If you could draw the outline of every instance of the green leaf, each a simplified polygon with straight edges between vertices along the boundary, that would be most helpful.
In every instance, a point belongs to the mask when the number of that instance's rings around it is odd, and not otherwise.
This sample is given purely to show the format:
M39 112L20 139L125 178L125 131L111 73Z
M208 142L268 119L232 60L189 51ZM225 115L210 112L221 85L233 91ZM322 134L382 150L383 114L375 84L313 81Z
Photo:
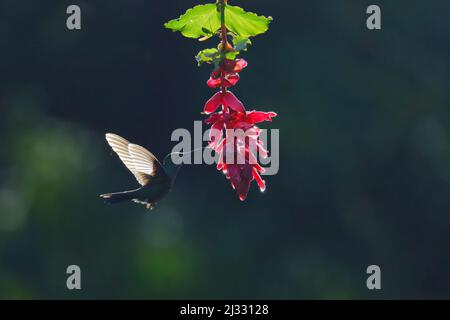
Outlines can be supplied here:
M244 11L241 7L227 5L225 8L225 22L227 29L240 36L241 37L246 38L260 34L265 33L268 29L269 23L273 20L272 17L259 16L254 13ZM219 23L220 26L220 20Z
M221 55L218 49L214 48L208 48L210 49L205 49L199 52L196 56L196 62L197 60L199 66L203 64L204 63L209 63L207 64L215 63L221 59Z
M235 50L235 51L239 52L242 51L246 51L248 46L252 44L251 40L249 38L245 38L240 36L234 36L233 39L233 43Z
M165 27L172 30L181 32L183 36L190 38L198 38L212 35L217 32L221 25L220 18L220 14L217 10L216 4L206 4L204 5L198 5L188 10L177 19L172 20L164 24Z
M239 52L237 51L231 51L233 52L228 52L225 54L225 58L231 60L237 59L235 58L238 56Z

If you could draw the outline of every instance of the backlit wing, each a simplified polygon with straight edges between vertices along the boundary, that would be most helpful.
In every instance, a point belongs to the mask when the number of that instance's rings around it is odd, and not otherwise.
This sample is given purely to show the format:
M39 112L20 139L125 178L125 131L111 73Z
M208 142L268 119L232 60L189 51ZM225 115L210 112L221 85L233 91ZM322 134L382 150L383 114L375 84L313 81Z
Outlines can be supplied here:
M131 155L134 165L137 171L144 174L154 177L157 175L161 168L160 164L156 157L148 150L138 145L133 144L129 144L128 147L129 154Z
M108 143L124 164L133 174L142 186L146 185L153 179L163 172L161 165L154 155L143 147L131 143L125 139L115 134L107 133L106 135L106 139Z

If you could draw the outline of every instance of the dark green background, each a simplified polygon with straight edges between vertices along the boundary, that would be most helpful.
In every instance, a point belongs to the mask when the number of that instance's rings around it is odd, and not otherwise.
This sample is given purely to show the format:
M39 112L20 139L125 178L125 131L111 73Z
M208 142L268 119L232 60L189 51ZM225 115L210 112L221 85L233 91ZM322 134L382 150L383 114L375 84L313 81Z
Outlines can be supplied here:
M193 130L193 120L201 120L203 104L214 92L205 85L211 67L197 68L194 57L197 51L216 42L201 43L164 29L162 25L197 2L183 0L50 1L0 0L0 298L314 298L450 298L450 89L450 3L446 1L316 1L229 1L258 13L275 17L268 33L258 37L244 57L250 62L234 91L250 109L274 111L279 115L269 127L281 129L280 174L267 178L268 190L262 195L253 184L247 202L240 202L223 175L208 165L183 167L173 191L151 214L134 204L107 206L100 201L97 194L134 187L136 183L104 141L104 132L115 132L152 150L160 158L173 147L169 134L178 127ZM65 25L66 7L72 3L82 6L82 31L68 31ZM370 31L365 27L367 5L375 3L382 7L382 31ZM382 266L382 291L374 292L366 289L366 268L373 263ZM66 290L66 267L74 263L82 268L82 290L77 292Z

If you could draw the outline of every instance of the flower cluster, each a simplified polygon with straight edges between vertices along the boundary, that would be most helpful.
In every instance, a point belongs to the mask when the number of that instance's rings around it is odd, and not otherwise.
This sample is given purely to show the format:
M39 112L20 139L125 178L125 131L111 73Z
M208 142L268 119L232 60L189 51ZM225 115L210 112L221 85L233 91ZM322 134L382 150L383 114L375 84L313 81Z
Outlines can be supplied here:
M257 161L257 154L266 158L268 153L259 137L260 130L255 124L265 121L271 121L277 114L273 112L247 111L242 103L228 88L234 86L239 79L239 72L248 65L244 59L229 60L224 58L217 69L213 71L207 83L209 87L222 89L216 93L205 103L204 112L210 116L204 121L211 126L211 132L209 146L219 154L219 161L216 168L222 171L226 176L242 201L246 199L252 181L255 180L261 191L265 190L265 182L260 175L264 170Z
M246 199L251 183L255 179L261 191L265 191L265 184L260 175L265 170L258 164L257 155L267 158L267 153L260 139L260 129L255 125L261 122L270 121L277 115L273 112L247 111L243 104L229 89L237 84L240 78L239 73L248 66L245 60L237 57L248 49L252 43L251 38L264 33L268 30L272 18L245 11L242 7L230 5L229 0L214 0L213 3L201 4L189 9L182 15L165 23L165 27L173 31L179 32L185 37L205 41L215 36L220 37L220 44L216 47L208 48L200 51L196 56L196 60L199 66L203 64L213 64L215 68L207 82L208 87L219 90L205 104L204 113L210 116L204 121L211 126L209 146L219 155L218 170L223 171L242 201Z

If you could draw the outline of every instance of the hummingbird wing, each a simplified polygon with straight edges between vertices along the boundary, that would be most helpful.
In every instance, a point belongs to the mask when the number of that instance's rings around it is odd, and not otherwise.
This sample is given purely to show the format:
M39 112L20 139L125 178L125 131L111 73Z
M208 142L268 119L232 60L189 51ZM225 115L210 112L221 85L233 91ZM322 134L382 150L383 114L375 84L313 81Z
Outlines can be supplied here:
M106 135L106 139L108 143L124 164L134 175L140 185L145 186L152 180L165 173L164 172L161 165L155 156L151 152L140 146L131 143L125 139L115 134L107 133Z
M161 164L155 156L149 151L141 146L134 144L128 144L128 150L131 156L136 169L138 173L148 176L150 180L162 177L165 173L163 168Z

